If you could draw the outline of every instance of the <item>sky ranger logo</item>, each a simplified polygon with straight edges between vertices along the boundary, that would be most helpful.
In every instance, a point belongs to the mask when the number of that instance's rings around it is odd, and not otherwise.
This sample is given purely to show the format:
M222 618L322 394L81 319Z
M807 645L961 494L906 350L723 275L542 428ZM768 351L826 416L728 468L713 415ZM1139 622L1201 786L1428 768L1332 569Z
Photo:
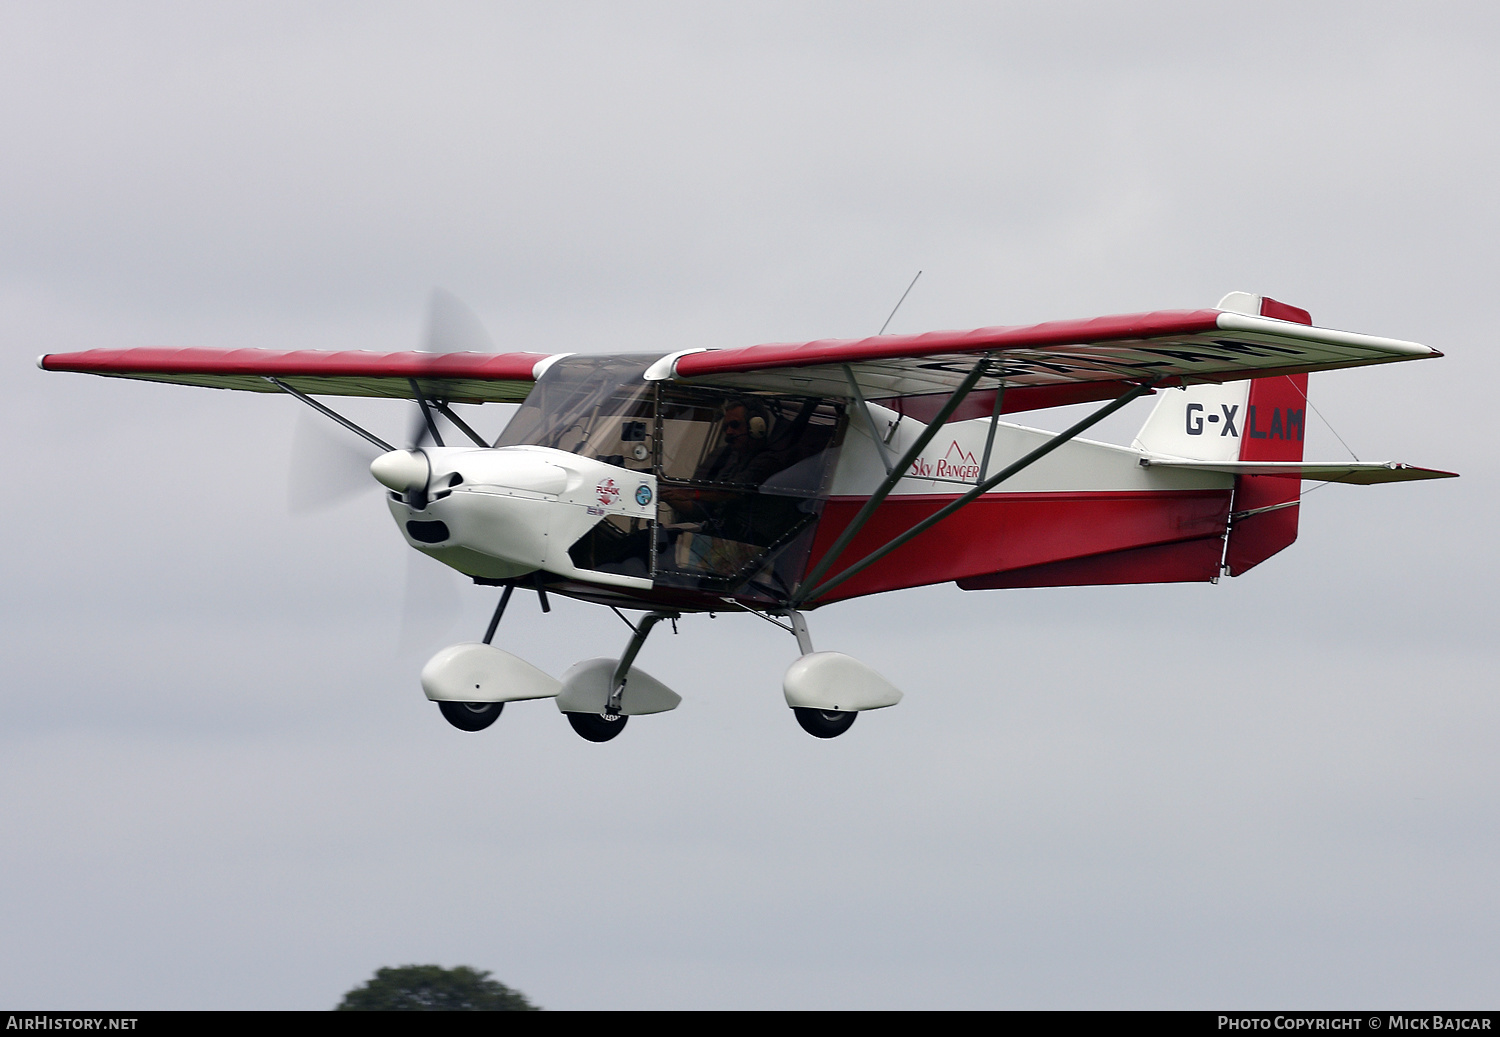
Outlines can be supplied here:
M921 457L912 462L910 472L911 476L921 478L939 478L972 481L979 477L979 466L973 454L960 447L954 440L943 458L932 463Z

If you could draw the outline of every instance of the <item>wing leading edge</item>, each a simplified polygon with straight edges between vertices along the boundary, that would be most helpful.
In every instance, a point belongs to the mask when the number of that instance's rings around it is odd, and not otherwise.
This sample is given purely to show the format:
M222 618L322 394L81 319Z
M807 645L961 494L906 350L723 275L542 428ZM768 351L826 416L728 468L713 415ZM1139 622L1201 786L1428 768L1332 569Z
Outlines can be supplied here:
M88 373L97 375L256 392L279 392L266 378L275 378L308 395L359 396L414 399L414 379L425 394L456 402L519 402L526 397L549 354L521 353L500 354L345 351L341 352L137 348L44 355L37 363L43 370Z

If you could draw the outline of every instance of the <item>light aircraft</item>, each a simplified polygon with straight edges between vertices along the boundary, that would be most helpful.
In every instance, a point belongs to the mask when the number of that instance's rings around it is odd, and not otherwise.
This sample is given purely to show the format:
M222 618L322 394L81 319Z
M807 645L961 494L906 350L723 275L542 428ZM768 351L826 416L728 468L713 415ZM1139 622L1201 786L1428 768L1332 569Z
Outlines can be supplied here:
M861 711L895 705L902 693L872 668L842 653L814 650L805 613L856 596L949 581L967 589L1205 581L1240 575L1296 540L1302 480L1368 484L1452 475L1397 463L1304 462L1308 372L1441 356L1420 344L1314 327L1306 310L1237 291L1214 307L964 331L643 354L122 349L43 356L42 369L292 395L380 449L370 469L407 544L502 594L482 640L443 648L423 668L420 685L450 723L467 732L489 727L509 701L551 697L581 737L600 742L616 737L629 717L671 710L678 694L632 664L654 625L693 612L747 611L794 634L799 651L782 682L785 699L804 730L823 739L844 733ZM579 662L559 680L491 643L515 589L534 591L546 610L549 592L641 613L622 655ZM423 429L406 448L391 445L316 399L315 395L414 399ZM1134 400L1154 393L1158 402L1129 448L1084 440L1081 433ZM1103 400L1089 416L1056 435L1001 420L1003 414ZM452 407L491 402L521 404L495 443L479 435ZM446 443L440 417L467 441Z

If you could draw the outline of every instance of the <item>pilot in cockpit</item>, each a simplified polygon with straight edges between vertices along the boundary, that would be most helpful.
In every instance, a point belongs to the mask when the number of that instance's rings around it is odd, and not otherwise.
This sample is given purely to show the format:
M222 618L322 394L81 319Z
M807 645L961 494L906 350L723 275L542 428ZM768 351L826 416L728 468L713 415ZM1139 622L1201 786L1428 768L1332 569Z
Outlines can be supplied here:
M743 488L757 487L783 466L781 453L768 448L769 419L759 405L736 399L725 406L721 423L724 446L698 468L692 481L734 485ZM669 487L662 489L662 497L681 517L694 519L706 517L712 506L741 496L742 490L726 488Z
M720 426L724 445L697 469L692 482L716 484L709 486L668 486L661 489L661 499L672 508L678 520L669 527L680 534L678 544L679 564L700 566L712 569L734 568L755 538L753 531L753 491L785 465L784 453L770 447L770 418L758 404L745 400L735 400L725 405Z

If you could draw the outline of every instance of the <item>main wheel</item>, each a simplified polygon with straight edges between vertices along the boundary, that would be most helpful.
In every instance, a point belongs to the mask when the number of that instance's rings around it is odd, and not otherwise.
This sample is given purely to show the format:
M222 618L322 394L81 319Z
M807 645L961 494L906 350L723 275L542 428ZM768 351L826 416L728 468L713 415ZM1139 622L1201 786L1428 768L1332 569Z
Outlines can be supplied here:
M567 712L566 715L575 732L585 739L594 742L606 742L617 736L623 729L628 719L626 715L610 716L602 714L575 712Z
M495 722L503 709L504 702L473 702L439 701L438 705L443 716L452 726L464 731L475 732L485 729Z
M793 711L799 725L808 733L819 738L833 738L842 734L850 728L859 713L852 711L836 711L794 707Z

